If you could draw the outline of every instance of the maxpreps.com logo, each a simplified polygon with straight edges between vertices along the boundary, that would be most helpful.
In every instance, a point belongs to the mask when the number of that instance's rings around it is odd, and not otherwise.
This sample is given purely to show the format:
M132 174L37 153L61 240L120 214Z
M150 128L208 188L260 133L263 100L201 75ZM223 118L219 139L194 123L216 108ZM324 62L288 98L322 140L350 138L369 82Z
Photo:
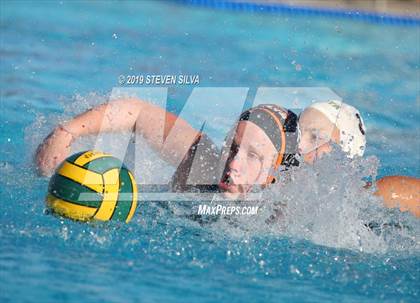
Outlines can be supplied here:
M199 204L197 214L200 215L256 215L258 212L259 206L225 206L220 204L214 205L213 205Z

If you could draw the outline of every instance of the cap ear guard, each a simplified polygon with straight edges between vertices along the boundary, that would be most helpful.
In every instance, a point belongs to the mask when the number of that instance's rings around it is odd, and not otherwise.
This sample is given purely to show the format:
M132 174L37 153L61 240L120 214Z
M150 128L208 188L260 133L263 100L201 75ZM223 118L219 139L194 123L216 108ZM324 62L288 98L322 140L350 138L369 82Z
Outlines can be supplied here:
M299 166L299 162L298 157L294 154L286 154L283 158L283 160L281 164L277 166L273 165L270 171L269 175L265 184L266 186L277 182L277 177L274 176L275 172L278 171L280 165L284 165L284 170L281 171L287 171L287 169L291 166Z
M281 145L280 150L274 163L271 168L271 172L267 178L266 185L274 184L278 179L273 175L279 169L280 165L284 165L286 168L292 165L297 166L299 163L295 157L298 141L299 136L298 132L297 117L292 111L287 110L287 114L285 120L282 115L277 115L272 112L269 113L274 116L281 134Z

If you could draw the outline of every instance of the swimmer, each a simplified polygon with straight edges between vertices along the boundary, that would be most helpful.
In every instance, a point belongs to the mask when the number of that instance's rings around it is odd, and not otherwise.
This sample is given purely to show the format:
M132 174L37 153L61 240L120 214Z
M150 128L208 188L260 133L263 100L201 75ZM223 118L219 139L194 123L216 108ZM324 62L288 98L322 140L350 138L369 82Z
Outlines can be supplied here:
M207 135L194 129L184 120L161 108L141 100L121 100L96 107L55 128L39 147L36 156L36 161L40 174L50 175L57 165L70 155L71 145L77 138L102 132L132 131L134 127L160 156L169 163L178 166L170 184L175 191L184 191L191 187L206 191L220 191L227 199L242 199L255 188L263 188L275 181L274 175L281 169L297 164L295 153L298 143L297 118L294 113L275 105L261 105L244 112L228 136L222 151L218 151ZM305 162L311 163L332 149L331 142L338 143L349 156L363 155L365 143L364 125L359 112L350 106L346 107L351 117L354 112L354 118L329 119L328 111L323 107L331 109L331 105L316 108L315 104L305 110L300 117L301 139L298 148ZM387 206L396 205L395 201L389 199L389 193L382 188L394 188L392 197L412 197L418 202L418 189L416 195L393 179L389 180L378 182L378 194L388 201ZM167 137L176 120L177 124L172 137L161 144L162 131L157 125L165 125L163 139ZM308 143L317 143L311 148ZM417 179L412 182L419 184ZM188 180L194 180L193 185Z
M49 175L70 153L72 143L77 139L84 136L107 132L131 131L134 129L142 135L150 146L165 160L170 164L178 166L172 180L172 188L176 191L186 191L192 187L207 191L220 191L227 199L242 199L256 187L261 188L274 181L274 173L279 169L296 163L294 157L297 146L297 116L292 112L275 105L261 105L244 112L228 136L222 151L218 151L208 136L192 127L184 120L161 108L141 100L123 100L98 106L78 116L67 122L57 126L38 148L36 156L36 161L40 174ZM158 125L165 125L163 138L168 138L169 131L176 122L178 127L172 129L170 138L162 144L162 131Z
M331 152L334 144L338 145L341 149L350 159L359 156L363 156L366 144L366 129L360 113L357 109L352 106L340 101L330 100L332 101L314 103L305 109L301 114L299 118L299 126L300 134L299 151L305 163L312 163L327 153ZM401 211L409 211L417 217L420 217L420 179L411 177L401 176L388 176L380 179L376 182L377 190L375 194L382 197L384 201L384 206L392 208L399 207Z

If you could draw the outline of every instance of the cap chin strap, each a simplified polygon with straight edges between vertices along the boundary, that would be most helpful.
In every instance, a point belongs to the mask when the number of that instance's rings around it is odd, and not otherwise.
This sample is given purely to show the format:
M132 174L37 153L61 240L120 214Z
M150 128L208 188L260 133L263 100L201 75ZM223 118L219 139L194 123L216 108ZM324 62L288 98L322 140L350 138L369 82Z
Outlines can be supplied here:
M271 184L276 183L277 179L274 175L274 172L276 172L281 163L281 161L278 165L277 162L279 160L277 160L270 171L273 173L269 173L268 178L267 176L266 183L265 182L264 187L269 186ZM282 155L279 154L278 157L278 159L281 158L283 158Z

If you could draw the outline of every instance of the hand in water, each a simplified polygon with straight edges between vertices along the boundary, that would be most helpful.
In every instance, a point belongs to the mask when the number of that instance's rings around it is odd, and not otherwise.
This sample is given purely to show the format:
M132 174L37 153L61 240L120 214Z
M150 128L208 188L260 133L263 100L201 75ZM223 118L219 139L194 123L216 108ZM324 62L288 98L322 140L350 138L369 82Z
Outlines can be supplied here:
M71 145L74 139L73 135L62 127L59 126L51 133L45 138L43 142L38 148L36 154L36 162L39 173L43 175L50 175L53 171L63 160L69 156L71 149Z

